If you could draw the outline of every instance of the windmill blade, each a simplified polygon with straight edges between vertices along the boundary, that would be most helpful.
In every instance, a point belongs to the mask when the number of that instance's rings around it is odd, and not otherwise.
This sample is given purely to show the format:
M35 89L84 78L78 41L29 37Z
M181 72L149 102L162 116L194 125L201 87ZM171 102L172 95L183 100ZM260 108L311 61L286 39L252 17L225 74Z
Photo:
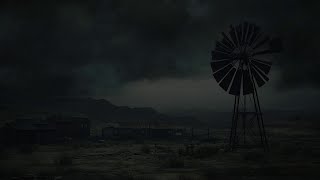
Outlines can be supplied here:
M242 31L241 24L237 26L236 29L237 38L240 46L241 46L243 42L242 39Z
M229 48L232 49L236 46L235 45L232 41L233 40L230 40L228 36L223 32L222 31L223 38L221 42L222 42L222 43L227 45L228 43Z
M278 50L266 49L268 50L264 50L256 52L253 53L252 56L263 55L268 54L279 53L279 51Z
M249 26L247 22L245 22L243 26L243 34L242 41L243 39L243 44L246 44L247 42L247 37L249 29Z
M228 91L228 89L231 83L232 79L233 78L236 71L236 68L232 68L230 72L229 70L229 72L224 78L219 85L226 91Z
M260 28L255 25L253 25L253 30L252 35L249 41L249 45L251 46L256 40L257 39L259 38L260 34Z
M252 38L254 30L254 25L252 24L248 24L248 30L246 38L246 40L245 40L247 45L249 45L250 41L251 37Z
M255 60L256 59L252 59L251 62L253 64L259 69L265 73L266 74L268 74L270 72L271 66L272 65L268 65Z
M221 41L221 43L228 47L230 49L232 49L234 46L227 41L226 38L223 38Z
M226 66L213 74L213 75L217 82L220 82L223 78L223 77L234 67L230 64Z
M220 61L212 61L211 64L212 71L215 73L217 71L221 69L229 64L230 64L233 62L229 60L222 60Z
M267 65L271 66L272 64L272 62L265 60L264 60L253 58L252 60L262 63L266 65Z
M235 28L232 26L230 27L231 29L229 33L232 40L235 45L238 46L239 44L239 42L237 38Z
M253 64L251 64L251 65L258 73L263 79L265 81L269 81L269 79L265 73L256 66Z
M240 95L241 84L242 78L242 69L238 68L238 69L234 77L232 84L230 88L229 94L236 95Z
M229 59L229 54L218 51L212 51L212 59L213 61L218 60L222 60Z
M232 43L231 45L230 42L228 42L226 38L223 38L221 41L221 43L228 47L230 49L232 49L234 47Z
M249 94L253 92L253 86L251 77L249 73L249 70L243 70L243 95Z
M260 40L263 34L261 33L259 33L255 38L255 40L254 38L250 46L252 46L256 44L258 40L259 41Z
M262 78L254 68L250 68L252 76L253 76L258 86L259 87L263 86L265 83L265 82Z
M233 50L227 47L227 46L220 42L216 42L216 48L215 49L222 52L223 52L229 53Z
M265 37L253 47L254 50L260 47L269 41L271 39L267 36Z

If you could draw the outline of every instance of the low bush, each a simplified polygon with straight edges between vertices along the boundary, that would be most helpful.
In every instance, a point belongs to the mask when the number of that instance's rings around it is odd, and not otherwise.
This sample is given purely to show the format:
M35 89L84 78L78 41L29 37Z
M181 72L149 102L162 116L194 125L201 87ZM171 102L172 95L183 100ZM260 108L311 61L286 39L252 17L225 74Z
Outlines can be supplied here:
M195 180L195 178L191 176L182 174L180 174L177 178L177 180Z
M163 164L164 167L167 168L183 168L185 165L184 159L180 157L175 156L171 156L173 157L170 157L166 159L165 160Z
M204 158L211 157L215 155L219 152L219 147L215 146L199 146L201 147L197 148L194 154L194 157L197 158Z
M212 167L210 168L204 169L202 172L204 177L209 180L212 180L217 179L217 178L220 174L218 170L218 169Z
M151 149L148 145L145 145L141 146L141 152L146 154L150 154L151 150Z
M265 160L266 158L266 153L262 151L254 151L250 152L245 152L243 155L243 160L247 161L260 162Z
M58 166L69 166L73 165L73 161L74 157L71 155L67 153L63 153L61 154L56 158L55 163Z
M32 154L36 149L36 145L28 144L24 144L19 147L19 152L25 154Z

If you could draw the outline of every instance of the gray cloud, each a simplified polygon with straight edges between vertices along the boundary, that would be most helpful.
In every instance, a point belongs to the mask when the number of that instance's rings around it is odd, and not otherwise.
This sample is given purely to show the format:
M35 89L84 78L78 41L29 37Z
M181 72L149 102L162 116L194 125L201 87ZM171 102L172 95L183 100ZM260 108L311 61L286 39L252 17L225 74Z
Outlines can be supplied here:
M210 56L210 51L214 46L214 40L219 38L219 32L226 30L229 24L241 22L245 20L255 22L260 25L268 32L283 37L286 50L275 63L281 71L279 87L294 87L302 85L314 86L318 87L320 80L316 75L319 56L317 42L319 42L319 25L314 21L319 15L317 8L318 2L293 1L285 0L258 1L248 0L243 1L227 0L221 1L199 0L160 0L156 1L142 0L69 1L60 2L50 1L2 1L0 19L2 26L0 33L1 85L1 94L8 96L20 95L53 96L78 95L87 96L105 93L110 93L128 83L143 80L157 80L165 78L181 78L190 77L200 73L211 74L208 67Z

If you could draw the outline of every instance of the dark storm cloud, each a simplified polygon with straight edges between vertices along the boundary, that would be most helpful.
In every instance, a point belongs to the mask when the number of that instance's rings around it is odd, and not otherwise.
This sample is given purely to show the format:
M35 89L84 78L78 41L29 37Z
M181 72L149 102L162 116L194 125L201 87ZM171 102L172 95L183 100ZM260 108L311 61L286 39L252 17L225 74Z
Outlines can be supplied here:
M87 42L89 32L76 21L81 21L78 16L88 12L87 7L82 7L72 6L68 9L75 12L69 12L63 10L64 6L71 6L67 4L50 3L38 1L26 1L13 2L11 1L6 3L2 2L1 20L2 24L1 43L1 70L2 95L35 95L40 96L65 95L74 87L75 77L72 73L72 69L86 64L91 55L88 50L90 46ZM71 15L66 15L67 13L71 13Z
M145 0L72 1L12 1L2 2L0 15L1 27L0 33L1 83L1 95L38 95L49 96L72 95L91 95L96 91L106 91L120 86L128 82L144 79L154 79L192 76L208 66L210 51L213 47L214 39L218 38L218 32L226 30L230 23L236 23L246 20L256 22L270 32L282 36L285 42L286 50L276 64L280 67L285 87L304 83L318 85L320 81L315 74L319 56L317 44L319 40L319 23L314 22L315 17L318 17L317 4L313 2L295 1L256 1L248 0L244 1L176 0L159 0L155 1Z

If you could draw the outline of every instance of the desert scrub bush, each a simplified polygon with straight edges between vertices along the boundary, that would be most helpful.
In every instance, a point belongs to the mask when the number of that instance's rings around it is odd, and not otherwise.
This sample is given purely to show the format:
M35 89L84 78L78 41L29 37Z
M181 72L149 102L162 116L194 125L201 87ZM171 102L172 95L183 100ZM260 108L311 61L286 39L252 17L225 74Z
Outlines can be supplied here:
M2 145L0 145L0 160L3 160L8 159L8 153L4 146Z
M134 142L134 144L144 144L145 142L145 140L143 139L135 139Z
M160 145L155 144L154 147L157 152L172 153L174 153L174 151L170 146Z
M175 156L171 156L171 157L166 158L163 163L163 166L166 168L183 168L185 165L184 159L180 157Z
M282 167L274 166L267 165L269 166L264 166L256 169L255 171L258 175L263 176L277 176L284 175L285 171L284 173L283 169L280 168Z
M178 175L176 179L179 180L195 180L197 179L189 175L181 174L179 176Z
M147 145L142 145L140 151L141 149L141 152L146 154L150 154L151 150L151 148Z
M73 165L73 161L74 157L70 154L66 153L61 153L55 160L56 167L57 166L69 166Z
M243 153L243 160L247 161L258 162L262 162L266 160L266 158L267 154L265 152L261 151L253 151L251 152L247 152Z
M205 178L205 179L212 180L217 179L217 178L219 175L219 170L217 168L211 167L212 168L207 168L202 170L202 173Z
M75 150L79 150L81 148L81 144L77 143L73 143L75 144L72 144L72 149Z
M301 149L301 157L306 158L304 157L311 158L315 158L319 159L320 157L320 150L318 149L316 149L312 147L306 147L308 146L304 147Z
M30 144L22 144L24 145L20 145L19 148L19 152L25 154L32 154L36 149L37 148L36 145Z
M154 177L146 176L133 176L132 174L130 175L123 175L116 177L112 177L104 179L105 180L112 180L110 179L115 180L155 180L155 178Z
M136 177L133 177L133 180L155 180L155 178L150 176L140 176Z
M197 158L204 158L211 157L215 155L219 152L219 147L215 146L199 146L201 147L197 148L194 154L194 157Z
M290 156L294 156L296 155L302 150L301 147L291 144L284 144L286 143L282 144L278 147L280 148L278 149L280 154L283 155Z
M187 155L186 150L180 147L179 147L177 151L177 152L179 156L183 156Z
M121 174L117 175L119 176L107 178L106 180L112 179L113 180L113 179L118 180L154 180L156 179L152 176L146 175L135 175L134 171L127 169L128 170L123 170L122 169Z

